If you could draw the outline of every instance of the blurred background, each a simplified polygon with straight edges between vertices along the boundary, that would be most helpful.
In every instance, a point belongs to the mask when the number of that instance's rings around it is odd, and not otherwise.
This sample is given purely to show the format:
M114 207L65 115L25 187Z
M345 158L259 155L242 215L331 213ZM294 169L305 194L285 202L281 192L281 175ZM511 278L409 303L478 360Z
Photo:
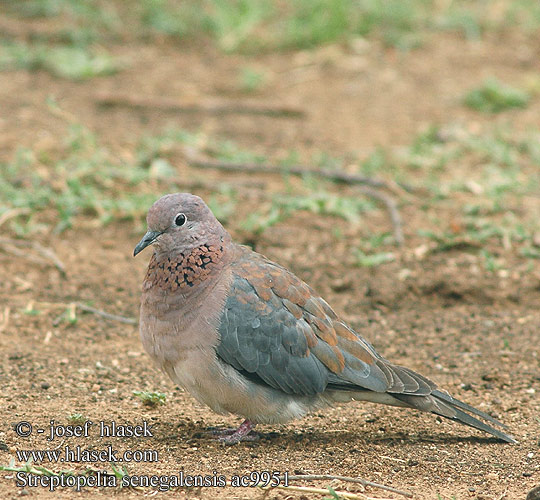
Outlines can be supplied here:
M490 238L514 246L525 259L540 257L533 240L534 224L516 205L528 205L530 193L538 192L540 63L539 59L540 5L537 1L393 0L193 1L147 0L134 1L25 0L2 3L0 55L1 84L0 159L2 167L0 216L13 209L5 226L20 236L67 230L79 216L92 216L95 224L130 219L140 222L148 205L159 193L200 188L213 192L210 200L224 221L243 198L258 198L261 206L255 212L235 217L234 226L258 234L303 210L353 221L376 218L386 202L364 193L359 198L312 177L298 183L275 174L257 183L257 177L222 172L227 165L207 170L204 161L259 166L261 171L303 166L309 169L332 169L373 178L409 214L404 231L426 243L451 246L467 241L482 246ZM401 238L388 227L364 253ZM497 255L485 257L496 266ZM424 219L412 226L411 217Z
M140 412L131 390L168 391L171 383L155 374L148 377L149 361L142 356L134 319L138 316L139 288L148 254L132 259L132 249L145 230L145 213L156 198L168 192L190 191L202 196L238 242L248 244L302 276L389 358L434 378L461 398L499 416L523 444L486 463L480 456L467 457L483 484L462 479L456 464L475 442L444 441L451 453L442 470L423 456L436 452L413 445L392 451L424 465L415 480L409 467L380 459L366 459L366 470L337 451L338 473L365 473L375 463L397 486L420 485L434 499L433 492L473 494L469 488L521 496L533 486L539 468L527 455L536 445L540 366L537 360L540 298L540 2L538 0L0 0L0 341L6 398L38 391L24 410L45 419L114 409L134 418ZM402 442L405 414L399 422L380 409L331 412L328 420L306 420L289 428L305 432L315 425L340 430L343 417L362 420L365 437L343 434L340 446L349 454L352 442L386 436L385 445ZM221 424L196 406L185 418ZM427 432L437 439L450 429L425 419ZM270 455L285 460L294 453L279 441ZM268 469L265 457L247 456L244 463ZM162 410L162 422L174 422L180 414L173 408ZM119 314L126 323L99 314Z

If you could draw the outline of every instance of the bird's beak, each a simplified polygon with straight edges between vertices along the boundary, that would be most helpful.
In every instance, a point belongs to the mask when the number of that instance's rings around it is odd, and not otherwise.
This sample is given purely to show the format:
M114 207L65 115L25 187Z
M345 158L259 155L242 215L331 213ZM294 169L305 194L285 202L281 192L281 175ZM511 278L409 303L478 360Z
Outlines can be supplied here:
M147 231L146 233L140 241L136 246L134 250L133 256L135 256L139 253L145 248L153 243L162 233L158 231Z

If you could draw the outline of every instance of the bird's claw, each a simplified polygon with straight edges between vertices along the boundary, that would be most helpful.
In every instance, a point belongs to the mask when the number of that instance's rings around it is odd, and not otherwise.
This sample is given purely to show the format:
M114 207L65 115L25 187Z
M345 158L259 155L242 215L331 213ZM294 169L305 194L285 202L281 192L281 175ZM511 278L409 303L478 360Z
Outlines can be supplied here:
M222 435L217 439L224 445L234 445L244 441L247 442L252 442L260 440L260 436L257 432L253 431L243 435L236 432L236 431L229 435Z
M224 428L210 428L209 433L218 439L222 443L225 445L233 445L243 441L256 441L260 439L260 435L253 430L253 425L249 420L245 420L237 429Z

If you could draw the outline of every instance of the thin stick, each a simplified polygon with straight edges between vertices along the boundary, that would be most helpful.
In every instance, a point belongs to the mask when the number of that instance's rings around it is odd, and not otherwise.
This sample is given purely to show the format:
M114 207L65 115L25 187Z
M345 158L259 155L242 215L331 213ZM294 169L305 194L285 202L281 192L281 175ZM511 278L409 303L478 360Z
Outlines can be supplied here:
M10 317L10 307L6 306L4 309L4 311L0 316L0 333L4 331L7 327L9 323Z
M128 324L137 324L137 320L134 318L126 317L109 313L78 302L74 305L80 309L87 312L103 317L107 319L113 320Z
M398 246L403 246L404 242L404 236L402 226L402 220L395 200L383 193L367 186L360 186L359 188L364 194L380 201L385 205L389 213L393 228L395 240Z
M145 108L163 111L183 113L201 113L217 115L234 114L260 115L272 117L276 117L299 118L305 116L305 111L294 107L271 104L262 104L248 101L237 103L214 100L197 103L159 96L142 96L120 94L104 92L97 95L95 99L98 104L104 106L119 106L135 108Z
M24 250L20 249L6 241L2 241L0 237L0 245L2 245L5 252L20 257L22 257L31 262L42 264L51 264L42 258L41 258L24 251Z
M15 209L8 210L1 215L0 218L0 226L1 226L7 221L12 218L17 217L17 216L29 213L31 211L27 208L13 208Z
M39 254L52 261L55 267L60 271L63 276L66 276L66 272L65 267L63 263L54 252L51 248L45 247L40 244L36 242L31 242L31 247L39 253Z
M64 276L66 276L65 266L52 249L43 246L37 242L22 240L0 237L0 245L8 246L30 248L36 251L44 260L46 262L52 263L60 272ZM38 260L23 252L17 252L12 248L10 253L27 258L29 260L36 262L45 263L42 261Z
M388 212L392 223L395 240L398 246L404 245L404 237L402 225L402 220L396 203L391 197L373 188L382 188L391 189L390 185L384 181L354 174L326 169L315 169L302 166L280 167L266 164L234 163L200 158L186 148L185 153L190 164L195 167L202 168L209 168L230 171L238 171L252 173L290 174L295 176L312 175L331 180L335 182L354 184L365 184L368 186L360 186L360 190L366 195L382 203L386 206Z
M383 485L359 478L348 477L344 476L323 474L319 475L315 474L311 475L289 475L288 478L290 480L338 480L346 482L357 483L362 485L380 489L395 493L404 496L408 498L412 498L414 496L409 492L403 491L392 487Z
M385 459L402 463L407 463L407 461L399 458L382 455L380 455L380 459L381 458Z
M293 491L309 493L315 493L323 495L326 495L330 493L330 489L321 488L317 488L301 486L290 486L278 485L274 487L266 486L268 487L262 487L263 490L274 489L281 489L289 491ZM370 497L362 493L354 493L336 490L335 493L339 496L343 498L354 500L362 499L365 500L388 500L390 499L385 499Z
M308 175L312 175L341 183L358 184L365 184L373 187L391 189L390 185L382 180L372 178L355 174L327 169L317 169L302 165L297 165L282 167L270 164L262 163L246 163L224 162L218 160L206 159L196 156L186 148L186 155L190 164L195 167L228 171L239 171L249 173L265 173L301 176Z
M105 312L105 311L89 306L79 302L64 303L38 302L37 303L31 302L30 310L34 305L52 308L63 308L67 309L71 319L76 319L75 311L77 307L82 310L108 319L117 321L128 324L137 324L137 320L134 318L122 316ZM65 313L61 314L53 323L55 325L59 324Z

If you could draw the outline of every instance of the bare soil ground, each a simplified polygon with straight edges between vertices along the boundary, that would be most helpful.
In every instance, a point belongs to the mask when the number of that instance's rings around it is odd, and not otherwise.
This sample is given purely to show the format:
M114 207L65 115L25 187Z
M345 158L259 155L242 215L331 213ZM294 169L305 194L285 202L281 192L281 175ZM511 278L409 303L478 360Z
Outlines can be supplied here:
M390 359L425 374L455 396L492 414L508 425L520 444L506 445L473 430L420 413L366 404L343 405L284 426L262 427L263 440L225 448L204 433L209 426L236 425L239 419L212 414L153 368L140 343L136 326L78 312L77 324L55 322L67 303L91 301L96 308L130 317L138 316L139 290L149 254L132 259L132 249L141 236L130 222L116 222L101 228L89 217L78 217L75 227L61 234L35 238L54 249L67 268L66 278L55 269L0 250L0 304L11 312L0 336L0 464L6 465L17 450L77 446L98 449L151 449L159 451L159 463L127 463L129 474L240 474L256 470L357 476L408 491L418 499L524 499L528 491L540 483L540 384L539 335L540 271L537 260L531 268L508 249L490 248L505 257L508 273L487 273L472 254L458 249L438 253L414 251L422 244L416 230L428 226L429 212L419 210L421 202L412 197L401 204L407 243L390 263L372 268L353 266L352 249L373 231L392 230L384 210L370 212L357 227L340 219L300 213L253 238L255 249L288 267L319 291L338 312ZM114 76L74 84L42 72L14 71L2 74L0 88L0 156L10 158L18 147L55 148L65 137L66 123L47 109L46 97L53 94L64 110L91 129L119 155L131 155L140 135L157 133L167 124L224 137L268 155L285 150L369 153L376 146L408 145L428 124L460 121L479 129L503 118L478 115L458 104L462 95L489 74L512 81L519 75L540 71L540 48L534 40L510 33L471 44L451 35L441 35L415 52L401 53L372 42L358 53L338 46L293 54L246 56L225 56L209 46L178 46L166 41L149 45L115 45L111 50L131 63L128 68ZM163 95L204 101L208 97L236 98L238 68L247 64L267 70L270 81L254 98L298 106L308 113L305 119L179 114L119 108L102 109L94 104L97 92L108 90L140 95ZM65 425L74 412L94 422L152 423L153 438L99 438L96 431L87 438L68 438L48 443L43 435L17 436L12 425L23 420L47 429L50 419ZM179 181L188 191L200 180L197 194L207 198L222 181L237 183L239 192L259 182L269 191L284 190L281 180L265 175L251 176L193 169L178 163ZM85 498L136 498L154 494L153 490L90 488L76 495L71 489L58 489L53 495L42 488L16 488L13 473L3 473L0 498L64 498L79 495ZM157 493L157 497L262 499L260 489L181 489ZM538 123L540 104L537 100L525 110L507 112L503 119L519 130ZM149 408L131 394L133 390L166 392L167 404ZM453 197L440 215L448 220L459 216L460 199ZM313 494L274 490L266 498L314 498ZM304 483L360 492L360 486L337 482ZM246 194L242 215L256 209L261 200ZM48 468L84 470L85 463L44 464ZM233 215L228 225L236 240L246 240ZM525 213L540 209L537 198L520 207ZM367 488L370 496L399 498L394 494ZM354 193L354 187L344 186L341 192ZM110 469L109 464L94 464L97 469ZM345 237L336 239L336 227Z

